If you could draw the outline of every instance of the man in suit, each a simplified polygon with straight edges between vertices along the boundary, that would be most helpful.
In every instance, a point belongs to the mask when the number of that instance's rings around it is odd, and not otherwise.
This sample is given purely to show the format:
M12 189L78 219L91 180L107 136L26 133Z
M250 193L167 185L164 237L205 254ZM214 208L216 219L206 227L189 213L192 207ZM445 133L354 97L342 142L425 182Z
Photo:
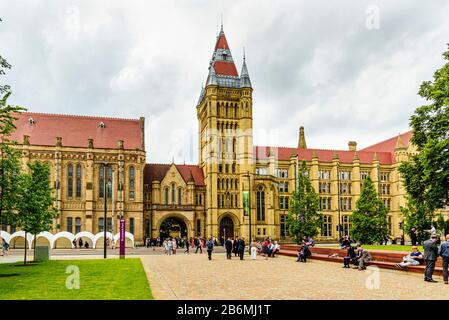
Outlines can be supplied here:
M233 244L230 238L228 238L225 242L225 246L227 255L227 259L231 259L232 254Z
M444 282L445 284L449 284L448 282L448 278L449 258L449 234L445 236L446 239L447 240L443 242L440 247L438 253L442 258L443 260L443 276Z
M426 264L424 277L424 281L429 282L437 282L432 278L438 256L438 247L436 243L437 239L438 238L436 234L432 234L430 239L426 240L423 245L424 249L424 257Z
M239 251L240 260L244 260L244 256L245 244L244 237L241 237L238 241L238 253Z

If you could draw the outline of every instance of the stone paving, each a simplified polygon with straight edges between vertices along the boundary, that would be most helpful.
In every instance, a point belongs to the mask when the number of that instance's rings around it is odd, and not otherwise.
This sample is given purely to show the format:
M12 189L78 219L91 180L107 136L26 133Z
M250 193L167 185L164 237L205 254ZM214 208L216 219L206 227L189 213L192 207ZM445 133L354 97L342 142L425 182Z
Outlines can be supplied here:
M205 299L360 299L417 299L421 300L430 299L449 299L449 285L444 285L441 277L435 276L439 283L428 283L423 281L423 276L419 274L370 267L365 271L360 271L353 269L343 269L341 264L336 263L313 260L300 264L290 257L279 257L266 260L259 255L256 261L251 261L247 255L243 262L236 257L228 261L223 253L214 254L212 261L208 261L207 254L187 255L179 254L173 255L145 256L141 257L155 299L190 299L194 300Z

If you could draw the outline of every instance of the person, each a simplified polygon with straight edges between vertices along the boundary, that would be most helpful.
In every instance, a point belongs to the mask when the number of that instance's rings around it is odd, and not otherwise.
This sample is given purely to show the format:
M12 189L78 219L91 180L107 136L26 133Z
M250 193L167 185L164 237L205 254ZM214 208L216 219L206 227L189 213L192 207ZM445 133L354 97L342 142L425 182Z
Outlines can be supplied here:
M308 236L304 236L304 242L306 246L310 248L311 246L312 248L315 244L315 241L313 240L314 239Z
M349 236L347 235L342 239L341 244L341 249L348 249L346 248L350 247L351 243L349 239Z
M447 234L445 238L446 241L443 242L440 247L438 251L438 255L442 256L443 262L443 276L444 284L448 284L448 277L449 257L449 234Z
M257 250L258 243L257 243L255 239L254 238L250 245L251 249L251 258L252 260L256 260Z
M172 239L172 253L175 254L176 254L177 247L178 245L176 239Z
M198 250L200 250L200 254L202 254L202 249L201 242L199 238L197 238L196 237L195 242L196 249L195 254L199 253L198 252Z
M350 264L351 260L353 263L356 256L355 250L353 245L350 244L346 246L347 251L347 255L344 258L344 264L343 268L350 268Z
M79 246L79 248L82 248L83 246L83 241L81 237L78 242Z
M437 282L437 281L433 279L433 274L438 256L438 248L436 243L437 239L437 235L436 234L432 234L430 239L426 240L423 245L424 249L424 257L426 265L425 270L424 277L424 281L429 282Z
M423 260L423 256L421 252L420 253L417 246L412 246L412 252L403 258L403 262L397 264L396 266L400 268L402 268L406 267L410 265L419 265L422 260Z
M236 237L233 242L233 251L235 258L238 254L238 245L239 237Z
M210 239L206 242L206 246L208 255L208 259L211 260L212 258L212 253L214 246L214 242L212 238L208 238Z
M309 256L311 256L311 252L308 246L304 244L301 244L298 249L298 257L297 262L301 262L306 263Z
M116 242L114 238L112 240L112 249L115 250L116 248Z
M264 242L263 241L262 249L263 255L265 258L265 260L267 260L269 255L269 247L270 243L269 238L266 238Z
M275 248L274 244L272 240L270 240L269 247L269 257L274 257L274 248Z
M274 256L279 253L280 249L280 246L277 241L275 241L273 250L272 255L272 257L276 257Z
M238 250L240 258L240 260L244 260L244 256L245 246L246 246L245 244L244 237L241 237L238 241Z
M149 248L151 245L150 238L146 238L146 248Z
M108 238L106 238L106 247L109 248L110 246L110 239Z
M232 252L233 244L231 240L232 239L228 237L228 238L225 242L225 246L227 257L227 259L231 259L232 255Z
M2 254L3 256L8 255L9 249L9 245L3 237L2 240Z
M357 260L358 266L358 270L361 271L366 269L366 263L372 260L372 258L370 254L367 250L363 248L361 244L359 244L358 251Z
M84 245L85 249L89 249L89 244L87 240Z
M412 246L416 246L417 242L417 239L416 228L412 227L410 231L410 237L412 245Z
M167 240L167 249L168 255L172 255L173 253L173 242L171 238Z
M73 248L77 248L77 240L75 239L73 239L72 244L73 244Z
M185 248L184 254L190 254L190 244L187 240L186 238L186 242L185 244L186 250Z

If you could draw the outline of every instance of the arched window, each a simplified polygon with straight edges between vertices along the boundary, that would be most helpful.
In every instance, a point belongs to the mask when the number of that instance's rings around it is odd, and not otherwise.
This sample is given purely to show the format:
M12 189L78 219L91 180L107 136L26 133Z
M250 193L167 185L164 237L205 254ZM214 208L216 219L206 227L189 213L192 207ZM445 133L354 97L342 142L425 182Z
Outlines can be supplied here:
M264 221L265 219L265 195L263 187L262 186L258 188L256 195L256 203L257 221Z
M105 231L104 230L104 217L103 219L102 217L98 219L98 228L99 232Z
M129 232L134 235L134 218L130 218L129 221Z
M129 198L132 200L134 200L135 196L135 170L133 166L129 167Z
M218 177L217 182L217 189L220 189L220 180Z
M75 218L75 234L79 233L80 231L81 233L81 219L82 218L79 217Z
M76 197L81 197L81 178L82 174L81 169L81 165L79 164L77 164L76 169Z
M107 197L111 199L112 197L112 167L110 164L107 168Z
M99 197L102 198L104 197L104 164L100 164L99 175Z
M181 205L182 203L182 189L180 188L178 188L178 205Z
M73 195L73 166L74 165L70 164L68 166L68 188L67 192L68 197L72 197Z
M73 231L73 219L72 217L68 217L67 220L67 232L68 232L72 233Z
M169 201L169 189L167 186L165 189L165 205L168 205Z
M175 186L176 185L172 184L171 193L171 204L174 205L175 203Z

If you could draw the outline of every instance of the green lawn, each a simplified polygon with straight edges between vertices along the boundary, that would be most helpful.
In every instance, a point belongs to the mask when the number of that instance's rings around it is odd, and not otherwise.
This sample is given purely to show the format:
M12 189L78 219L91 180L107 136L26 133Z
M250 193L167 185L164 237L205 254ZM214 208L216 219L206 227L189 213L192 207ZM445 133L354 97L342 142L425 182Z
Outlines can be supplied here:
M384 250L401 251L410 252L412 251L411 247L413 246L409 245L403 245L405 246L399 245L363 245L364 248L368 250ZM327 246L325 247L339 248L341 248L337 245L333 246ZM419 251L422 252L423 252L423 248L422 246L418 246Z
M106 260L54 260L29 266L21 266L21 263L7 264L0 264L0 300L15 299L25 299L92 300L115 299L137 299L142 300L152 299L148 281L140 259L108 259ZM66 285L66 278L73 279L74 272L65 273L68 266L75 266L79 268L79 289L68 289Z

